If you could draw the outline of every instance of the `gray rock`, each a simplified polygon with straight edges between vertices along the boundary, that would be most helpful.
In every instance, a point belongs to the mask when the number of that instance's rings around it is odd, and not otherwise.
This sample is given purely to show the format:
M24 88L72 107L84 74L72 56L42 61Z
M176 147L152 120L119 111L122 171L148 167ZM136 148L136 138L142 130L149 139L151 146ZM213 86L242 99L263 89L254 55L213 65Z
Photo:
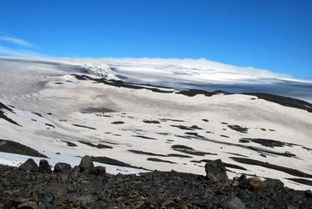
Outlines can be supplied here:
M89 172L90 174L98 176L104 176L106 175L106 171L105 167L99 166L98 166L91 168L91 170Z
M232 198L229 198L223 201L222 204L221 204L224 209L245 209L245 205L239 198L235 197L230 197Z
M247 179L247 178L246 174L242 174L238 179L239 182L241 182Z
M36 209L38 208L38 204L34 201L27 201L29 202L24 202L20 204L19 204L17 208L20 209Z
M240 185L239 181L235 180L234 180L231 185L234 187L238 187Z
M264 183L268 186L266 187L275 188L279 188L284 187L284 183L281 181L277 179L271 179L269 178L265 180Z
M46 193L42 193L37 196L37 200L44 203L50 203L54 200L54 196L53 194L49 192L44 192Z
M228 180L228 175L227 177L225 166L221 160L219 159L217 160L212 160L207 162L205 166L205 169L207 178L208 178L214 181L223 181L223 182Z
M74 166L72 170L71 169L71 174L76 175L80 173L81 171L80 167L78 166Z
M81 171L84 172L82 171L87 171L91 170L94 166L92 158L89 156L84 156L81 160L80 164L79 165Z
M31 172L37 172L38 170L38 166L34 160L33 159L29 159L27 160L23 163L23 164L19 166L20 169Z
M287 208L288 209L297 209L299 208L292 205L288 205Z
M50 173L52 172L51 167L48 162L47 160L43 159L41 161L40 159L39 166L39 172L44 173Z
M75 200L78 202L82 204L83 205L87 205L96 201L97 200L96 196L90 194L88 195L84 195L80 196Z
M56 163L54 167L54 172L57 173L69 173L71 170L71 165L66 163Z

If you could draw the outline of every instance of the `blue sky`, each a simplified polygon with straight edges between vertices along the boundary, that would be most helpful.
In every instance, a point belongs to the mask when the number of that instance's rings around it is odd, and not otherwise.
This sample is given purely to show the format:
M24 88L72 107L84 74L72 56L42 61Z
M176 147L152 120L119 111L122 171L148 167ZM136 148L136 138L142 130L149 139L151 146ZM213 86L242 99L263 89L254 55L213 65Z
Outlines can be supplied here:
M118 0L104 1L86 0L82 1L76 0L1 0L0 7L0 56L40 56L63 57L144 57L175 58L204 58L229 64L243 66L251 66L262 69L266 69L279 73L284 73L303 78L312 78L312 1L308 0L188 0Z

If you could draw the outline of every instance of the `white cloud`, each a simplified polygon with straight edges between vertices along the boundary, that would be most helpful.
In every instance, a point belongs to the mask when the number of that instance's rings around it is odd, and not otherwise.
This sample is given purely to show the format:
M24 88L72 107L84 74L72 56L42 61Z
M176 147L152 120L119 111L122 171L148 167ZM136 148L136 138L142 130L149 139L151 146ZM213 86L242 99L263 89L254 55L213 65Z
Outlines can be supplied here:
M26 57L42 57L45 55L29 50L19 49L19 50L8 48L0 45L0 55L5 56L9 56Z
M3 41L11 43L17 45L25 47L34 47L34 45L24 40L18 38L6 36L0 36L0 41Z

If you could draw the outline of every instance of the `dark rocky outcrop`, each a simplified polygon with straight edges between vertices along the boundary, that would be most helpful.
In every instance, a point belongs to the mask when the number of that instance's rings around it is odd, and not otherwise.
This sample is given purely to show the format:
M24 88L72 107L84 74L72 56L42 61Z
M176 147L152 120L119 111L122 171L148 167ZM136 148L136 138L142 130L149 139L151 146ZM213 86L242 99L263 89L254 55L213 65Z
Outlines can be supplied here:
M42 173L50 173L52 172L51 167L52 166L50 166L48 161L44 159L43 159L42 160L41 159L39 163L39 167L38 171Z
M243 133L247 133L248 132L248 128L239 126L240 125L228 125L227 127L233 130Z
M98 176L104 176L106 175L106 171L105 167L100 166L96 166L96 167L91 168L89 172L89 174L95 175Z
M244 93L244 94L256 96L261 99L279 104L284 106L296 108L305 110L309 112L312 112L312 105L309 103L302 100L292 98L283 96L270 94L262 93Z
M0 119L3 119L10 123L15 124L13 125L22 126L20 125L16 122L10 118L8 117L7 116L3 110L10 111L8 112L14 113L12 109L9 107L0 102Z
M69 173L71 169L71 165L66 163L58 162L60 163L56 163L54 167L54 172L57 173Z
M159 162L173 164L178 164L176 163L168 160L164 160L157 158L147 158L148 162L149 161Z
M72 125L77 127L84 128L92 130L96 130L96 128L91 127L83 125L77 124L72 124Z
M264 162L252 159L236 157L229 157L231 158L235 161L240 163L253 165L257 165L263 167L272 169L284 172L294 176L301 177L303 177L312 178L312 174L305 173L301 171L294 169L277 165L266 162Z
M81 160L80 164L79 165L79 166L82 172L83 171L90 171L94 166L92 158L89 156L84 156Z
M156 120L143 120L144 123L151 124L160 124L160 122Z
M37 172L39 168L35 161L32 159L28 159L28 160L24 162L24 163L19 166L20 169L31 172Z
M284 183L281 181L277 179L275 179L267 178L264 182L266 186L266 187L271 188L279 188L284 187Z
M268 209L279 208L292 209L296 208L305 209L310 209L312 204L312 191L297 191L284 187L282 183L276 180L268 179L262 182L253 177L248 179L245 174L233 180L224 181L226 177L224 171L224 166L220 160L212 161L207 163L208 170L208 176L214 176L213 180L204 176L186 173L182 173L173 171L169 172L161 172L157 171L142 173L139 175L114 175L106 174L105 168L99 166L93 167L89 156L82 157L81 167L90 169L88 172L82 171L80 167L76 166L67 173L49 173L33 172L18 168L0 165L0 208L5 208L15 209L19 208L28 209L55 208L81 208L138 209L231 209ZM255 185L261 185L262 183L266 185L264 190L255 189ZM27 164L34 164L30 159Z
M101 144L97 144L97 145L86 141L78 140L78 142L86 145L91 147L95 147L101 149L113 149L113 147L107 145Z
M218 160L214 160L208 161L206 162L205 167L206 177L210 179L210 180L217 181L226 182L228 179L226 172L226 170L225 166L221 160L219 158Z
M48 157L44 155L38 152L38 151L17 142L12 141L8 140L0 139L0 152L4 152L18 154L30 156L37 157L47 158Z
M183 145L172 145L171 148L176 151L192 155L198 156L213 155L218 155L215 153L211 153L207 152L199 151L187 146Z

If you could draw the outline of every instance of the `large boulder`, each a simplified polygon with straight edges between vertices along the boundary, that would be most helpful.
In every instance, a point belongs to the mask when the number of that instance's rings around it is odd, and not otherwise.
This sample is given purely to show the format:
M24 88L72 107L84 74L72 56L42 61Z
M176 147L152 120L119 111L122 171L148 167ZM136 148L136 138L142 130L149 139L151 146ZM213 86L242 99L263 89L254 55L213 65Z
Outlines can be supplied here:
M50 173L52 172L51 167L48 162L47 160L43 159L41 161L40 159L39 166L39 172L44 173Z
M241 186L244 188L255 191L262 191L266 190L267 186L266 183L259 178L255 177L250 177L252 178L249 178L241 182Z
M74 166L70 173L72 177L76 177L80 175L81 170L79 166Z
M267 178L264 182L268 188L279 189L283 188L284 187L284 183L281 181L277 179L275 179Z
M91 168L89 172L89 174L95 175L98 176L104 176L106 175L106 171L105 167L100 166L96 166L96 167Z
M219 159L217 160L211 160L206 162L205 169L206 173L206 177L215 182L220 181L224 182L228 180L228 175L227 177L225 166L221 160Z
M93 161L91 157L86 155L87 156L84 156L81 160L80 164L79 165L80 169L82 172L86 171L90 171L94 166Z
M71 170L71 165L66 163L62 163L58 162L60 163L56 163L54 167L54 172L57 173L69 173Z
M22 170L23 170L31 172L37 172L38 170L38 166L34 160L33 159L30 159L26 160L23 164L18 167Z

